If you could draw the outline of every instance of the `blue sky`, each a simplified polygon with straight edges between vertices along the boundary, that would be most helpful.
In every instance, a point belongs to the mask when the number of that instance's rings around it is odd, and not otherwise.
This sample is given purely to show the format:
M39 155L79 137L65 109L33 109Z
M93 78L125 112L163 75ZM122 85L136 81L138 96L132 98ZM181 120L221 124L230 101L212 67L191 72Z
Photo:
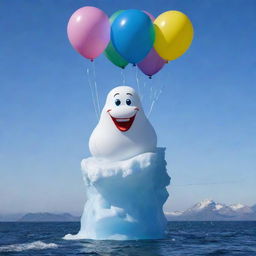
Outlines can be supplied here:
M163 92L152 113L150 119L158 135L158 146L165 146L169 172L173 181L169 189L170 195L165 210L181 210L202 199L209 198L229 204L239 202L251 205L256 203L256 53L256 2L247 0L199 0L174 1L164 0L82 1L78 0L46 1L1 0L0 5L0 143L0 213L36 211L69 212L79 214L83 209L85 198L85 191L80 171L80 162L82 158L89 156L88 139L97 122L93 109L86 74L86 68L92 68L90 63L75 52L69 44L66 34L66 26L69 18L76 9L86 5L93 5L105 11L109 16L117 10L134 8L146 10L156 16L167 10L178 10L187 14L193 23L195 31L194 41L189 51L180 58L168 64L150 81L139 72L140 85L146 82L147 88L153 87L157 89L164 86ZM96 77L102 105L107 92L114 86L120 85L122 79L120 69L112 65L103 55L95 61ZM129 66L125 72L127 85L136 86L135 69Z

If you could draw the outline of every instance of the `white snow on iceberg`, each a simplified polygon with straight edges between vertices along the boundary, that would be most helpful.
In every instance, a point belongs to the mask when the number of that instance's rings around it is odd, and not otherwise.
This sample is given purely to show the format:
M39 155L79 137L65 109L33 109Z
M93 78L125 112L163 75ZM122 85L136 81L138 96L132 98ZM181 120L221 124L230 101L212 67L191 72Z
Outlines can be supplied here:
M165 153L165 148L157 148L156 153L150 152L141 154L127 160L113 162L93 157L88 158L83 160L81 164L83 177L86 187L88 201L87 199L81 221L81 227L78 235L66 235L64 239L96 239L103 240L107 239L120 240L147 239L154 239L163 238L165 234L165 230L167 221L163 212L163 205L169 196L166 187L170 181L166 168Z

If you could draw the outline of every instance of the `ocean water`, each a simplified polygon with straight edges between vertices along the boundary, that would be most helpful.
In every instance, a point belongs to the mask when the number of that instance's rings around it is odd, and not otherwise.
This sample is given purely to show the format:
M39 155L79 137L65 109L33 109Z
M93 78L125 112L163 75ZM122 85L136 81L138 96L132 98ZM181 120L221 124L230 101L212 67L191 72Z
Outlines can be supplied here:
M216 255L241 255L256 256L256 222L169 222L166 239L156 240L124 241L104 241L82 240L63 240L64 235L68 233L77 233L80 227L80 223L13 223L0 223L0 255L39 256L43 255L47 256L54 255L78 255L127 256L125 255L134 256L140 255L153 256L162 256L207 255L211 256Z

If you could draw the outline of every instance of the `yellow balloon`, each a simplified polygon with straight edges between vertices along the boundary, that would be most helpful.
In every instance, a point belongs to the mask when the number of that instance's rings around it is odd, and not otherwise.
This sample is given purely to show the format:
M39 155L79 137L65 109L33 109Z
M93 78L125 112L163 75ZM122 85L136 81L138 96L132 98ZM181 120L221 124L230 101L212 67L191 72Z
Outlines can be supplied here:
M191 22L187 16L181 12L177 11L167 11L158 16L154 22L155 30L155 36L156 34L155 40L154 47L157 52L163 59L168 60L172 60L176 59L186 52L190 46L193 39L193 26Z

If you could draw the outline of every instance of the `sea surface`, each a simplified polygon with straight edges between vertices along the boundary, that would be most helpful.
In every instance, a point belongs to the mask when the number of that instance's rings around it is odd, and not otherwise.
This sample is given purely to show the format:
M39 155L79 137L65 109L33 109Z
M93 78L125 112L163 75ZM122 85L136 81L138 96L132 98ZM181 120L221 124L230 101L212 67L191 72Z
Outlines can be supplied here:
M0 225L0 256L11 255L17 255L21 256L28 255L39 256L43 255L47 256L54 255L81 255L94 256L98 255L107 256L111 255L116 256L135 256L139 255L154 256L162 256L207 255L211 256L216 255L241 255L256 256L256 222L169 222L166 239L156 240L122 241L104 241L82 240L63 240L64 235L70 233L74 234L78 232L80 227L80 223L61 223L57 222L45 223L24 223L12 222L6 223L2 222Z

